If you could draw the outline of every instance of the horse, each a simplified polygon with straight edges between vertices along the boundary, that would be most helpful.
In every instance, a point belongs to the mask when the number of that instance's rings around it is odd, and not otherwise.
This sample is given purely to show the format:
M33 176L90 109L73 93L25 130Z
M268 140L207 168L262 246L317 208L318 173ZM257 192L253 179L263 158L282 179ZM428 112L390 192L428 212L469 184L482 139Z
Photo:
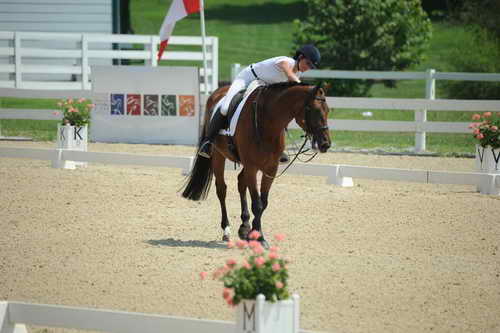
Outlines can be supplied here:
M269 247L262 232L261 217L268 205L269 193L279 167L279 160L285 148L285 131L289 123L294 119L321 153L327 152L331 144L330 134L327 122L329 110L325 97L325 90L319 85L313 85L303 83L287 82L273 84L258 88L249 95L239 117L233 138L218 134L212 145L212 154L210 159L196 155L191 170L183 187L182 197L192 200L204 200L209 192L213 176L215 176L216 193L220 203L221 215L222 241L230 241L230 231L226 205L226 194L227 186L224 179L225 159L240 163L242 168L238 175L238 189L240 198L242 223L237 231L240 239L247 240L250 233L255 230L259 232L259 240L263 246ZM207 130L213 109L217 102L224 97L229 87L225 86L214 91L207 100L202 132L200 136L199 147ZM247 188L251 197L251 210L254 216L251 229L249 224L250 216L247 199ZM257 173L262 172L259 192Z

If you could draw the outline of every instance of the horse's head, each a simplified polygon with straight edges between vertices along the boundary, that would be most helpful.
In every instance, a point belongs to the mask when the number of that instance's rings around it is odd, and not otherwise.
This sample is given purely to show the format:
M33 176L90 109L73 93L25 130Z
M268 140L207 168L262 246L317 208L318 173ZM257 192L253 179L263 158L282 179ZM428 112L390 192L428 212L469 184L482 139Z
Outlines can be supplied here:
M329 108L326 102L325 93L320 84L311 89L309 95L306 100L303 110L296 115L295 119L298 125L305 131L307 135L311 137L313 147L317 147L323 154L325 152L330 148L331 144L330 134L328 126L328 118Z

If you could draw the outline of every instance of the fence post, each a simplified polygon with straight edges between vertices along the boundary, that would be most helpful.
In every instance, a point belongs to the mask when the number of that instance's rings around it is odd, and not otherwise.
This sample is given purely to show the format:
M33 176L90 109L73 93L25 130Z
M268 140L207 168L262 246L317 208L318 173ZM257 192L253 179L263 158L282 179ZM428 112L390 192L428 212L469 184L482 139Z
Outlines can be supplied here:
M415 111L415 122L420 123L417 126L417 130L415 136L415 152L422 152L426 150L426 132L420 129L419 125L425 123L427 120L427 110L423 110L419 111ZM426 83L425 98L429 100L435 100L435 77L434 79L435 69L428 69L426 73Z
M90 90L89 78L88 67L89 69L88 62L88 38L86 34L82 34L81 43L81 68L82 74L81 78L82 82L82 90Z
M22 88L22 74L21 53L21 33L16 31L15 34L14 50L15 66L15 88Z
M157 67L158 63L157 56L157 41L156 36L152 36L151 35L149 44L145 44L146 49L150 52L150 58L149 60L145 60L145 65L149 65L153 67Z

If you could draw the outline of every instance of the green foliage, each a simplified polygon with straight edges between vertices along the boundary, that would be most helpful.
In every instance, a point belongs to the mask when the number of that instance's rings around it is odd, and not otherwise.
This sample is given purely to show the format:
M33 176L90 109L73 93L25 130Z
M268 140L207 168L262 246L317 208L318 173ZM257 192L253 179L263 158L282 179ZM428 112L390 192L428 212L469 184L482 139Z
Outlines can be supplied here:
M500 113L486 112L482 114L474 114L472 118L473 120L478 121L469 125L473 130L473 135L474 137L482 147L490 146L494 149L500 148Z
M500 45L499 40L492 39L490 34L483 29L475 29L475 34L462 39L462 44L460 49L456 49L448 56L449 71L456 72L483 73L500 73ZM443 87L448 98L461 99L498 99L500 95L500 82L468 81L448 81L444 83Z
M422 9L419 0L354 0L350 1L336 0L305 0L308 7L308 17L302 22L295 20L297 30L294 35L295 47L307 43L313 43L319 48L322 54L321 69L327 68L343 70L365 70L398 71L404 70L420 61L426 49L431 36L431 24L426 14ZM334 95L355 96L365 96L374 82L370 80L336 80L332 87ZM385 83L389 86L394 85L393 81Z
M89 124L90 120L90 113L94 105L84 98L79 98L81 99L75 100L71 99L63 100L58 103L58 106L61 107L63 114L62 124L64 125L68 124L72 126L84 126Z

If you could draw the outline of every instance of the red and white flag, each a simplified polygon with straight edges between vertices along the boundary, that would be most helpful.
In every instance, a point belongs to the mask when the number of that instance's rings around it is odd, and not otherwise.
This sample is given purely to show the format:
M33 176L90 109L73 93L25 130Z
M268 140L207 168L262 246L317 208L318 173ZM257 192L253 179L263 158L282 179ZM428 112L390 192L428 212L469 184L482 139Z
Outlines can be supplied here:
M161 43L158 52L158 60L160 60L163 53L168 43L168 40L171 35L177 21L181 20L181 19L190 14L200 11L200 0L173 0L170 7L168 12L164 20L160 30L160 37Z

